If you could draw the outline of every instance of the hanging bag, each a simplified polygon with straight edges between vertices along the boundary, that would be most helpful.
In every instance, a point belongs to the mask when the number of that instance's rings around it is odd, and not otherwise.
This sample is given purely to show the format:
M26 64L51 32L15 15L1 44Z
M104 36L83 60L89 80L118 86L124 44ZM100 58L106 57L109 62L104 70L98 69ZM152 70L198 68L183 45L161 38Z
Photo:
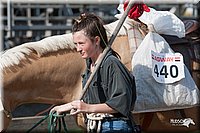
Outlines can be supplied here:
M150 13L144 13L139 19L144 23L148 25L149 31L135 53L132 60L132 72L135 77L136 84L137 98L135 105L134 112L150 112L170 110L176 109L187 108L199 105L199 91L187 68L183 62L183 56L179 53L175 53L170 47L163 37L158 34L175 35L179 37L184 37L185 32L184 28L184 24L173 14L169 12L165 11L157 11L151 8Z

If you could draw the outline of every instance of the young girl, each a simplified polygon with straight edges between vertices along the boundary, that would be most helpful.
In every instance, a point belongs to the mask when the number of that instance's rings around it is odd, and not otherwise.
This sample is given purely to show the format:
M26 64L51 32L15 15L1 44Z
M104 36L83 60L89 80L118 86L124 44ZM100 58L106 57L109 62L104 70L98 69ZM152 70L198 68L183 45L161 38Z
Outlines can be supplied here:
M107 54L103 60L99 69L95 75L86 92L82 100L78 100L62 105L54 107L51 111L60 114L74 109L75 111L70 114L74 115L80 113L87 114L86 123L88 127L87 130L89 132L120 132L120 133L124 132L128 133L139 132L135 126L132 116L131 111L133 110L136 97L136 93L134 77L130 74L126 67L122 64L118 58L118 54L111 49ZM102 20L97 16L93 14L84 14L86 13L80 15L79 19L75 21L72 30L73 36L73 40L76 46L77 50L86 61L87 67L83 76L83 86L85 85L90 75L93 71L96 64L97 59L102 55L104 49L107 47L108 41L105 28L104 28Z

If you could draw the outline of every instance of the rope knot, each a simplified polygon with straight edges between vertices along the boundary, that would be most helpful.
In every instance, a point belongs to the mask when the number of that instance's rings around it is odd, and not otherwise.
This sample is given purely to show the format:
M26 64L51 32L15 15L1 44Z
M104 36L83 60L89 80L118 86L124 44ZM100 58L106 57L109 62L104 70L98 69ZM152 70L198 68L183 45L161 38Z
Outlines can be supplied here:
M153 32L157 33L153 24L148 24L148 26L149 32Z
M90 114L86 114L88 120L87 123L87 131L90 132L95 132L99 133L101 129L102 120L105 118L111 117L115 117L111 114L105 113L106 114L102 113L92 113Z

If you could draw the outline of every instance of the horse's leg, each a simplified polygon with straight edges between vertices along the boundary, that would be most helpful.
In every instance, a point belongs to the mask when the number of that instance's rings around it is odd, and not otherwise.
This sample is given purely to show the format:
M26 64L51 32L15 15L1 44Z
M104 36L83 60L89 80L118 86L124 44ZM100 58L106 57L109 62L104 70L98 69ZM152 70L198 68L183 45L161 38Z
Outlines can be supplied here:
M145 113L143 116L143 121L141 125L142 130L146 131L149 127L152 121L154 116L154 112L148 112L150 113Z
M146 113L141 113L133 114L134 119L136 123L136 124L141 126L142 131L148 131L149 128L152 122L155 112L150 112Z

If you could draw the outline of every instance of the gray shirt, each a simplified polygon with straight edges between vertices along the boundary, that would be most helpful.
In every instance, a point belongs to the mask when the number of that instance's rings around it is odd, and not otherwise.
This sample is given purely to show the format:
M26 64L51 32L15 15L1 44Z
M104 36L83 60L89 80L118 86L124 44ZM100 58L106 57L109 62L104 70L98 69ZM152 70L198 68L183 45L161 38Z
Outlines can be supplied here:
M93 79L83 99L86 103L95 104L101 103L105 103L112 108L124 116L128 117L133 109L136 98L136 90L134 77L130 73L126 67L120 62L118 58L113 55L111 51L109 51L103 61L99 69L93 78ZM83 76L83 86L85 85L91 73L90 71L91 59L86 59L87 68Z

